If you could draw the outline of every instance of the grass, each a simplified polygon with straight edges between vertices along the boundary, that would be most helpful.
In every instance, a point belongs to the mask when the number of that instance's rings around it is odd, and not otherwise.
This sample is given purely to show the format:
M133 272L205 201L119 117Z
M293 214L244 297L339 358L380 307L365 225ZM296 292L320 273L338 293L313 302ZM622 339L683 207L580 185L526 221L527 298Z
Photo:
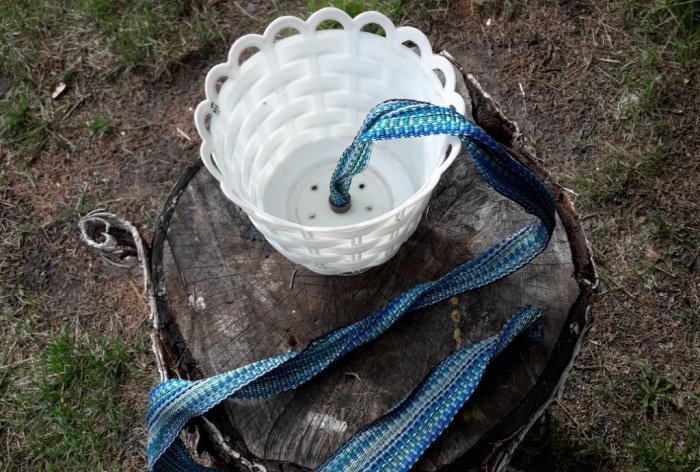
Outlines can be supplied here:
M101 462L115 453L109 450L111 443L116 445L123 440L123 426L120 416L125 413L118 410L116 395L118 385L124 374L129 357L125 346L118 341L99 341L96 345L83 341L77 343L64 332L49 343L40 371L41 378L37 379L40 417L43 417L42 428L34 428L28 439L28 450L26 456L30 461L33 456L52 465L48 468L57 470L71 464L73 457L80 457L86 461L85 468L105 467ZM95 433L86 438L84 433L91 430ZM116 461L108 459L111 468L116 465Z
M489 37L489 55L503 55L502 76L513 91L528 76L514 65L519 58L542 68L528 43L553 44L547 69L537 77L544 82L565 74L557 69L592 53L586 73L609 81L553 83L560 91L600 97L587 119L599 121L591 135L565 134L556 138L571 144L572 160L565 163L562 182L579 194L574 197L606 283L594 314L599 320L582 355L587 369L575 370L561 408L555 407L552 421L534 433L521 458L524 470L557 471L698 471L700 395L697 386L700 363L690 355L700 323L696 298L700 270L696 188L698 139L695 130L700 35L698 31L700 3L677 0L623 0L591 3L596 7L573 15L562 7L521 0L470 2L399 0L309 0L270 6L264 2L214 2L194 0L56 0L20 1L0 0L0 251L0 453L0 470L143 470L145 396L155 379L141 324L146 309L130 281L112 280L95 255L81 247L74 227L78 217L103 203L129 218L150 222L182 165L181 156L196 156L196 148L177 140L155 140L172 132L172 122L138 132L141 93L154 104L146 113L191 122L185 107L200 98L176 81L200 81L193 71L222 59L224 47L245 32L259 32L278 13L302 15L327 5L335 6L352 15L374 8L398 23L415 24L454 51L465 45L486 56L484 37ZM155 184L149 190L131 180L146 173ZM598 43L578 50L575 43L584 33ZM542 95L525 98L531 111L545 104ZM55 100L50 95L61 82L67 87ZM562 21L577 22L570 31L559 30ZM551 28L539 23L559 17ZM497 21L482 29L488 16Z
M205 49L223 33L207 4L184 0L158 1L141 0L135 1L75 0L64 2L56 0L24 1L0 0L0 37L4 38L0 46L0 77L9 77L10 89L0 98L1 130L0 144L8 147L16 155L29 155L33 160L44 147L53 150L60 139L55 122L64 122L81 102L81 98L67 90L57 101L51 98L51 92L60 83L66 83L69 89L79 84L77 78L102 74L112 75L135 70L144 72L157 79L192 54ZM90 137L104 135L106 123L95 120L88 125ZM54 71L50 77L41 72L47 69Z
M694 323L697 319L693 285L698 273L695 263L699 239L694 215L698 211L692 202L692 191L683 177L684 173L692 174L698 170L688 158L695 152L692 136L688 141L686 114L690 112L688 98L693 92L689 77L699 71L698 54L687 55L686 51L697 51L700 44L700 3L670 0L630 1L620 2L616 10L621 22L636 37L629 56L617 72L623 89L619 99L619 113L605 125L606 140L590 147L589 143L574 150L580 155L594 154L563 179L566 186L576 191L578 204L589 211L610 214L612 223L592 228L591 237L610 242L600 252L603 258L619 255L633 278L644 287L664 295L672 293L669 305L657 299L655 309L668 313L685 323ZM609 270L603 265L603 275ZM651 260L649 254L659 255ZM673 181L682 185L668 184Z
M155 2L145 0L135 1L74 0L73 5L82 20L93 27L101 36L118 60L121 67L126 69L137 68L149 68L156 64L156 68L163 68L168 64L180 61L189 53L200 50L209 44L220 35L216 22L208 9L193 2L178 0Z
M103 137L112 127L112 121L108 118L97 115L95 115L88 121L86 123L87 128L90 138L99 137Z
M619 149L611 149L600 158L593 169L582 169L577 173L565 178L564 185L575 190L578 195L591 207L606 203L623 203L633 177L633 171L629 161L629 156Z
M407 2L400 0L311 0L307 0L307 8L311 11L315 11L324 7L334 7L342 10L352 17L354 17L365 11L373 10L382 12L389 17L395 20L401 19L406 13Z
M488 17L497 17L512 21L516 16L519 10L520 5L518 0L508 0L482 1L472 2L482 14Z
M14 294L6 294L0 301L0 320L4 327L0 356L0 468L7 470L61 471L66 470L121 470L130 431L133 406L123 387L143 375L135 367L135 360L146 353L145 336L139 336L126 342L117 338L83 334L78 337L64 326L52 332L46 321L44 301L37 295L23 288L16 288Z
M21 93L13 99L0 104L0 116L2 116L2 125L0 143L9 146L18 151L33 156L39 151L49 138L49 123L42 118L39 111L39 102L37 97L25 93Z
M595 132L570 141L571 160L562 166L560 181L576 193L573 197L591 243L604 286L593 314L598 320L577 365L584 365L566 391L562 409L554 407L555 417L547 432L535 431L526 445L519 466L525 470L558 471L579 470L641 472L700 471L698 420L700 412L697 389L699 366L696 350L700 307L698 303L700 235L695 184L700 176L697 155L700 143L694 130L700 91L694 82L700 67L700 3L677 0L624 0L605 4L594 2L592 10L579 12L581 21L569 20L591 35L602 28L614 35L606 48L604 39L596 42L592 60L603 58L611 64L594 66L594 72L580 73L566 87L553 83L565 93L575 84L593 80L588 93L610 101L608 106L593 106L571 125L596 120ZM514 18L504 12L510 2L484 2L485 14L517 23L513 31L531 30L525 16L536 16L523 0L516 5ZM520 35L499 46L508 47L524 39ZM520 47L508 59L532 52ZM573 38L566 44L571 52L578 50ZM581 50L591 46L591 41L583 39ZM562 165L554 158L547 164ZM536 54L531 60L540 68ZM599 94L591 88L602 87Z
M692 75L698 68L697 58L700 53L700 3L695 1L677 0L627 0L622 6L621 15L626 26L637 31L647 39L628 63L624 66L623 82L629 89L633 99L626 111L632 113L641 112L647 114L667 105L675 97L669 97L668 93L674 82L687 83Z
M386 15L396 24L401 24L408 21L413 25L428 23L431 16L430 11L447 11L451 1L432 1L428 2L417 0L306 0L306 7L309 13L325 7L334 7L342 10L352 17L356 16L365 11L378 11ZM383 34L381 27L370 27L368 31L378 34ZM295 11L289 14L299 15L299 12ZM337 27L337 25L328 25L332 27Z
M651 369L647 363L643 362L638 362L634 365L638 372L638 378L633 386L640 403L640 411L652 416L658 416L660 409L672 407L673 408L678 408L680 403L679 396L679 387L677 381L672 378Z
M700 472L700 421L696 420L690 420L682 433L671 437L655 428L643 428L636 432L634 439L630 444L633 464L626 468L624 472Z
M629 90L628 95L628 100L621 112L625 115L633 115L637 113L650 113L659 107L663 105L664 93L668 78L661 72L664 62L659 45L651 45L647 49L640 51L635 59L627 65L622 78Z
M15 360L15 366L5 362L2 368L3 376L0 380L7 414L2 420L3 442L10 445L6 452L3 467L20 464L31 465L31 470L119 470L119 453L128 433L124 416L128 414L118 388L127 378L133 350L120 341L101 338L94 339L75 339L64 329L49 341L38 358L23 364Z
M668 50L676 64L686 71L694 69L697 65L697 55L700 51L700 5L697 1L677 0L629 0L623 4L622 14L625 25L629 28L635 28L647 36L656 44L665 50Z
M0 12L3 12L0 29L9 40L0 50L1 57L5 60L4 67L18 76L32 77L31 65L48 56L52 48L63 45L61 39L68 39L74 43L63 49L70 57L59 57L63 62L74 65L67 67L58 77L59 81L65 81L77 72L76 68L81 67L77 59L85 55L98 55L99 63L91 61L91 65L111 71L138 68L160 73L192 52L201 50L222 34L211 12L204 2L190 2L185 0L155 1L139 0L135 1L75 0L64 2L53 0L44 0L37 2L18 2L2 0L0 4ZM33 44L36 36L45 38L45 44ZM73 22L73 28L66 28L67 22Z

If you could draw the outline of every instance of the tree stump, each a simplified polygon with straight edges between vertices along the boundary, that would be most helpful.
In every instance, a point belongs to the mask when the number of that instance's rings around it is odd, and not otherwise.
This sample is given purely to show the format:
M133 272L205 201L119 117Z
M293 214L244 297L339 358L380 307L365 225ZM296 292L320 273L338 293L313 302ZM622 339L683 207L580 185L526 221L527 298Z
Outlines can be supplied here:
M564 382L589 322L588 310L597 279L585 239L570 201L521 144L515 124L506 119L472 76L465 76L465 84L472 101L472 114L478 123L549 184L558 202L558 225L547 250L526 267L497 283L407 315L391 330L328 369L303 387L267 400L228 401L195 422L201 446L234 470L300 471L314 469L355 432L378 417L415 387L436 364L460 347L496 333L508 316L525 303L543 308L546 320L543 341L537 344L515 343L492 364L475 394L444 433L413 468L417 471L466 470L477 467L501 471L531 425L541 416ZM391 261L354 276L320 276L283 258L266 242L239 208L225 198L214 178L199 165L189 169L176 186L159 220L153 243L152 272L157 312L156 345L169 376L194 379L210 376L270 356L301 347L326 332L357 320L417 283L436 278L524 226L533 217L491 189L477 173L470 158L463 154L445 173L416 232Z

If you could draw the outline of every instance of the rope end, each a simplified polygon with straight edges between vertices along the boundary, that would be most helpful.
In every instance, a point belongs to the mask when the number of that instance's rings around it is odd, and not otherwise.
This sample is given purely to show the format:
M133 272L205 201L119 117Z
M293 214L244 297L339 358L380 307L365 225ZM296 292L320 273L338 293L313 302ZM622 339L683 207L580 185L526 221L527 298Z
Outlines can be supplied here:
M340 214L345 213L350 210L351 206L351 197L349 194L344 204L339 205L334 202L331 196L329 196L329 203L332 210L336 213Z

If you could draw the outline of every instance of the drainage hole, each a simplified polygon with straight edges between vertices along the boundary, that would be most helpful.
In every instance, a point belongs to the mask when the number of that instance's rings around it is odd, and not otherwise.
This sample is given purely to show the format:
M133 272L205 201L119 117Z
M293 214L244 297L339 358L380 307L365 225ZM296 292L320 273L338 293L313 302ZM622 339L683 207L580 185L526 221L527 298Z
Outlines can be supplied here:
M316 214L311 214L309 217L309 219L313 219L312 220L316 218Z
M363 189L365 188L365 184L364 183L360 183L362 184L359 184L359 189Z
M372 206L369 206L365 207L365 210L369 212L370 210L371 212L373 208Z
M311 188L312 191L317 191L318 189L318 185L313 185Z

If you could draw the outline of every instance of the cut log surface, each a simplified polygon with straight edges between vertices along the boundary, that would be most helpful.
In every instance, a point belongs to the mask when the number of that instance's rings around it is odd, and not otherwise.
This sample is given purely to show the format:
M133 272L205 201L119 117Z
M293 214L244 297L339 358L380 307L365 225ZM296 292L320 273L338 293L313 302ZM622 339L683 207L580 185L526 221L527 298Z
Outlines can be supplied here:
M171 374L191 378L209 376L304 346L318 336L362 318L417 283L433 280L534 220L532 216L491 189L477 173L469 156L462 154L442 178L417 231L390 262L354 276L321 276L290 262L271 247L237 206L225 198L217 183L204 168L191 170L169 203L154 242L153 268L160 321L160 335ZM379 339L363 346L297 390L262 401L228 401L208 414L207 427L221 431L225 445L268 470L313 470L363 426L376 419L419 384L434 366L460 347L494 335L508 317L523 305L541 306L545 315L544 340L534 345L519 340L492 364L474 396L414 468L418 470L462 470L492 460L493 452L525 429L558 387L584 329L581 319L588 303L577 280L572 245L560 219L548 249L527 266L497 283L407 315Z

